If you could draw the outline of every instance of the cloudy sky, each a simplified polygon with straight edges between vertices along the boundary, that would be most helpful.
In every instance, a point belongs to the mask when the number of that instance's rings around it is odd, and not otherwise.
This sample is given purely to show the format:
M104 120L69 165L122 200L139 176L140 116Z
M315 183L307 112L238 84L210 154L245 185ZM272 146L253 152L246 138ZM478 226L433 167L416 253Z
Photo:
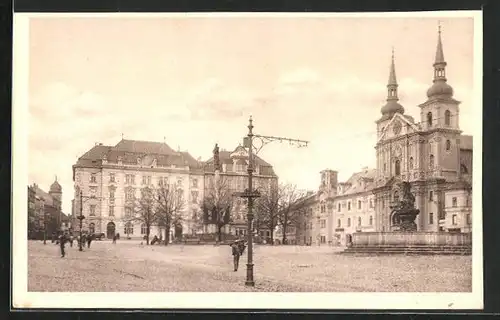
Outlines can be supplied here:
M418 104L425 101L427 88L432 84L432 65L436 50L438 20L441 21L448 80L455 90L455 98L461 101L461 127L465 133L472 133L473 47L473 18L273 18L269 17L125 18L34 18L30 19L29 87L29 183L37 182L47 191L56 174L63 187L63 209L69 213L73 187L71 165L97 142L114 146L121 138L161 142L164 138L172 148L189 151L195 158L209 159L215 142L225 149L234 149L246 133L249 114L253 115L256 133L302 139L312 141L307 149L276 143L269 144L258 154L274 165L282 181L293 183L303 189L316 189L319 184L319 172L326 168L338 170L341 181L366 166L375 167L375 122L385 101L391 54L394 45L400 101L409 114L420 120Z

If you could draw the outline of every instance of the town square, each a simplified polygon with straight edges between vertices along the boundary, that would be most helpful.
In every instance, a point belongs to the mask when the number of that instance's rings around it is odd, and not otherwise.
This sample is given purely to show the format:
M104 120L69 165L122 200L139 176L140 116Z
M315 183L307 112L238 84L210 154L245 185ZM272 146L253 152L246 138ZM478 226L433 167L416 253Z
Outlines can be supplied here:
M472 150L481 142L476 125L481 110L474 97L473 56L476 27L472 18L420 17L354 18L188 17L168 17L100 19L91 17L35 18L29 20L30 71L29 78L28 184L23 186L27 206L23 239L27 239L27 288L29 292L322 292L471 293L479 288L474 284L478 243L476 200L482 196L473 192L478 153Z

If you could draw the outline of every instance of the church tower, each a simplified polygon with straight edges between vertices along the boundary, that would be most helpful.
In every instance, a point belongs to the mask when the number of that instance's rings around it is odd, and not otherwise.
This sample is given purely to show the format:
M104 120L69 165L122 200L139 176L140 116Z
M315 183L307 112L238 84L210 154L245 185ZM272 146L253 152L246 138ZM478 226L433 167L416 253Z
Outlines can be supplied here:
M423 132L427 137L427 142L423 152L423 156L420 162L420 169L427 173L427 178L443 178L447 180L452 180L456 179L459 173L460 163L459 152L460 154L460 137L461 131L459 127L459 104L461 103L453 98L453 88L447 83L446 70L447 65L444 56L441 33L441 26L439 26L438 37L435 59L433 66L434 70L434 77L432 86L427 91L427 101L419 105L421 112L421 127Z
M55 180L51 186L50 185L49 195L59 202L59 204L62 204L62 188L60 184L59 184L57 180L57 175L55 179Z

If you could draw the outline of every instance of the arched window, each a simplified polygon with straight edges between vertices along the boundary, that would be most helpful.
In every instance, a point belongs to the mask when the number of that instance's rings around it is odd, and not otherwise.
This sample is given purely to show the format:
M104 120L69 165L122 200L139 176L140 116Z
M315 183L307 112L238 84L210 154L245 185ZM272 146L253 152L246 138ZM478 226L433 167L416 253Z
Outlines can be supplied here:
M358 217L358 226L361 226L362 221L361 217Z
M430 169L434 168L434 156L431 154L429 158L429 168L432 168Z
M131 222L127 222L125 225L124 232L127 235L129 235L133 234L133 226Z
M410 157L409 162L409 168L412 169L413 169L414 165L414 162L413 157Z
M395 175L398 176L401 174L400 161L401 160L396 160L395 165Z
M450 151L451 149L451 142L450 140L446 140L446 151Z
M349 200L348 205L348 211L352 210L351 209L351 203Z
M445 113L445 124L446 126L450 126L451 122L451 112L448 110L446 110Z
M466 166L463 164L460 165L460 170L461 174L468 174L468 171L467 166Z
M351 225L351 218L348 218L347 222L347 226L350 227Z
M145 234L147 233L147 229L146 224L142 223L144 224L141 224L141 235Z
M430 126L432 126L433 122L433 117L432 112L428 112L427 115L427 124Z
M369 225L372 226L373 224L373 216L370 216L369 219Z
M341 221L339 218L337 222L337 227L340 228L341 226Z

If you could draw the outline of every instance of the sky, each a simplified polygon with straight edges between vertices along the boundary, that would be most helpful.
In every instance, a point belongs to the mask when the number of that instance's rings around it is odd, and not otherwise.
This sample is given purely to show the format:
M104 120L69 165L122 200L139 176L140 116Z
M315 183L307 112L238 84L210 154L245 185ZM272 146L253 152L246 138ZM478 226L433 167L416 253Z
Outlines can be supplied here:
M172 148L190 152L195 158L208 159L216 142L222 149L234 150L247 132L248 118L252 114L255 134L278 136L311 141L307 148L298 148L287 143L274 142L265 146L258 155L273 165L282 182L295 184L300 189L316 190L319 185L320 171L327 168L339 171L339 181L347 180L352 173L375 166L376 121L386 98L391 52L394 47L400 101L407 113L419 121L421 112L417 105L426 100L426 90L431 86L439 20L441 25L448 82L455 90L455 98L461 102L460 126L466 135L472 133L473 71L473 18L434 18L258 17L243 17L67 18L30 18L29 45L29 183L35 182L47 191L56 176L63 189L63 211L70 213L73 194L72 164L97 142L107 145L116 145L123 135L125 139L167 142Z

